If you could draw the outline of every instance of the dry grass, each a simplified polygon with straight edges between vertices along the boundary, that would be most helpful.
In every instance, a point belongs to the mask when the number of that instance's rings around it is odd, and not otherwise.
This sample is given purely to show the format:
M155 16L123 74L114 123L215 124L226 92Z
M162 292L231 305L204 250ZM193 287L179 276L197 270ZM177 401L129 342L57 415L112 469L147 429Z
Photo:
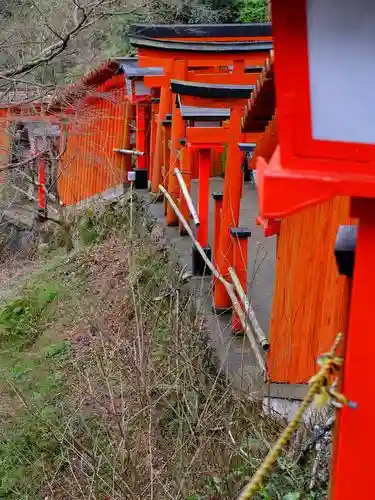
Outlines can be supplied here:
M96 237L86 239L97 244L76 250L67 257L57 257L37 279L44 291L54 285L54 295L43 293L43 305L39 310L31 299L23 307L27 311L21 346L4 339L7 324L0 329L3 352L12 352L12 359L5 364L3 355L0 360L6 379L2 389L2 409L8 416L8 423L2 432L0 446L10 440L14 446L3 446L0 456L0 498L99 499L185 499L196 500L235 499L248 478L260 464L280 430L280 423L262 414L260 406L245 394L236 392L225 377L217 372L215 360L201 314L197 312L174 255L153 232L150 237L151 223L138 201L134 201L132 223L129 214L129 199L122 204L89 213L86 221L81 218L81 233L92 232ZM293 463L294 454L290 451L279 463L279 470L258 498L324 498L323 493L307 493L308 475ZM36 285L35 280L23 293L30 298ZM21 375L14 376L14 367L22 361Z

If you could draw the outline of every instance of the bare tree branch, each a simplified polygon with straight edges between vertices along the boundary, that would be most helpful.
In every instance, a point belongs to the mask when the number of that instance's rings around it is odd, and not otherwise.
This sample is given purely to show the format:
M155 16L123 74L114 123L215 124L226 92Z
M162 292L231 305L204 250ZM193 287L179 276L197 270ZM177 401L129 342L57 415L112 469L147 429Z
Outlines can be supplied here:
M18 169L27 166L33 161L43 156L46 152L47 151L42 151L38 153L29 158L26 159L20 162L14 163L10 163L0 168L0 172L10 170Z
M84 9L81 19L78 24L65 35L62 39L46 48L36 57L27 62L9 70L0 73L0 77L11 77L16 76L48 62L56 57L63 52L71 40L78 32L84 28L87 21L95 8L93 6L87 13Z
M0 79L3 80L14 83L19 83L31 86L34 86L42 88L46 88L46 89L55 87L51 84L44 84L36 82L29 81L21 79L14 79L0 74Z

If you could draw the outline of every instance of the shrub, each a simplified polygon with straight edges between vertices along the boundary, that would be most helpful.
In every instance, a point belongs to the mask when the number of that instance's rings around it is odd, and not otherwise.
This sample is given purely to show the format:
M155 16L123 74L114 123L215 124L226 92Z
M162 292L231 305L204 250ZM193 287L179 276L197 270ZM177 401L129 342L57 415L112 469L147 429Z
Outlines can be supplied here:
M263 22L267 21L268 8L267 4L267 0L244 0L239 3L238 11L239 9L239 21L245 23L250 23Z

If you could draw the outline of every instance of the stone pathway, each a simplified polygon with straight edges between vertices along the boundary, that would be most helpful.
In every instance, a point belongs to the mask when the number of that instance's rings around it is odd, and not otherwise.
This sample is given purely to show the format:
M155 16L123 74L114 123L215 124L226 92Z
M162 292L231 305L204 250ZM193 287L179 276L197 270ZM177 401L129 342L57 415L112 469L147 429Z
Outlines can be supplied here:
M192 287L196 295L198 303L201 307L205 308L209 331L220 363L224 370L233 380L236 386L248 391L253 395L258 397L264 395L266 390L254 356L251 351L247 337L236 337L232 335L230 327L230 316L219 317L212 313L212 301L211 280L207 278L203 279L199 277L192 280ZM265 238L262 229L256 225L256 218L258 213L257 194L254 185L245 183L241 208L240 226L249 228L252 232L252 236L249 241L248 266L249 273L248 288L248 293L258 320L264 331L268 333L272 302L275 273L276 247L276 237ZM176 227L165 227L165 234L170 243L176 248L182 263L191 270L191 255L192 245L189 236L181 237ZM150 205L151 213L164 225L163 203L155 203ZM210 182L211 193L223 190L223 178L213 178ZM214 203L211 198L210 207L210 219L209 238L212 246L213 237ZM197 198L197 181L192 182L192 197L196 204Z

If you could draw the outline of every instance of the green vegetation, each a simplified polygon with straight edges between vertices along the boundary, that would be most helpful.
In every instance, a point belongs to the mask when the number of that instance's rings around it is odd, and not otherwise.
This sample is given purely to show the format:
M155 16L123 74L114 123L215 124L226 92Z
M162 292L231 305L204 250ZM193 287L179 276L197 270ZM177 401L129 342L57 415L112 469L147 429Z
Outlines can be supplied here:
M244 23L248 23L255 22L253 23L262 22L266 22L268 13L268 4L267 0L240 0L238 3L238 17L239 21Z
M22 297L14 300L3 308L0 314L0 342L6 346L10 345L17 350L22 350L26 345L34 342L39 334L39 325L41 320L49 306L56 298L59 291L55 284L49 283L34 287Z
M0 498L36 498L47 470L55 470L60 450L60 440L54 437L54 430L59 428L60 411L59 404L67 389L64 383L66 377L64 372L66 360L70 350L70 343L53 336L47 329L49 321L53 320L57 302L64 294L63 284L50 280L45 276L41 276L36 282L24 291L23 295L7 303L0 312L0 340L1 346L0 359L2 400L1 405L2 425L0 433Z
M165 498L208 500L235 498L245 483L259 466L281 429L280 423L263 414L259 404L250 400L248 395L235 392L223 375L218 374L201 313L197 311L173 253L163 245L163 237L148 216L141 201L125 199L117 205L93 207L71 218L71 226L75 249L67 255L55 249L41 268L32 275L19 294L0 305L0 412L2 423L0 434L0 499L105 499ZM310 466L299 467L295 463L296 449L292 448L285 453L258 499L323 499L325 492L308 493Z

